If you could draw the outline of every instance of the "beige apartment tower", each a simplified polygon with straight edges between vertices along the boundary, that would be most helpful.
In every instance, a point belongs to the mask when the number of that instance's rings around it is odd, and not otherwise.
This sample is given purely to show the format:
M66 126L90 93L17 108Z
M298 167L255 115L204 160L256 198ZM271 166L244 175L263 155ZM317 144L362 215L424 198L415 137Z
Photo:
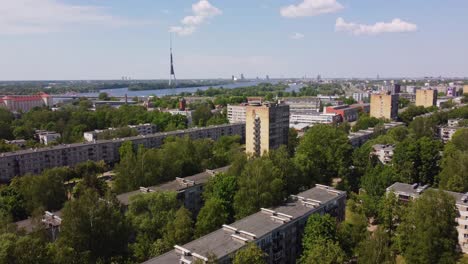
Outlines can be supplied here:
M271 149L275 149L282 145L287 145L288 141L289 121L289 106L282 103L267 103L260 104L252 104L246 107L246 153L260 156Z
M463 88L463 94L468 94L468 85L464 85Z
M431 107L436 105L437 101L437 90L429 89L420 89L416 91L416 99L415 106Z
M388 94L372 94L371 96L370 117L389 119L396 119L398 115L398 102L399 96L395 94L396 95Z

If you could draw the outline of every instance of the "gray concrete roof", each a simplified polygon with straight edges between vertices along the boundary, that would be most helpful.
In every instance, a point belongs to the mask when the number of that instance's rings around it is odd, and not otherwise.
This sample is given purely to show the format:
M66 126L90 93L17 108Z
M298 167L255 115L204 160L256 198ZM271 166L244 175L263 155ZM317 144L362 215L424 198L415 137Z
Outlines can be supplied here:
M202 185L206 183L214 174L226 172L231 166L227 166L225 167L219 168L211 170L207 170L203 172L190 176L183 178L183 179L195 182L195 186ZM153 191L181 191L188 188L188 186L180 183L177 179L169 182L163 183L159 185L149 187L147 188ZM131 197L132 197L143 192L139 190L134 191L117 195L117 198L121 204L128 206L131 201Z
M190 242L182 246L190 252L205 256L209 254L213 254L220 258L227 256L242 248L245 244L235 240L231 237L232 233L221 228L196 240ZM298 196L322 202L320 206L313 208L304 206L300 200L291 199L283 205L270 209L276 212L292 216L292 221L306 214L317 210L329 202L346 194L345 192L337 191L332 188L318 185L317 186L299 194ZM284 225L283 223L272 220L270 215L261 211L230 224L229 226L255 235L257 240L258 239ZM144 262L146 264L156 264L179 263L180 257L175 250L169 252L160 256Z

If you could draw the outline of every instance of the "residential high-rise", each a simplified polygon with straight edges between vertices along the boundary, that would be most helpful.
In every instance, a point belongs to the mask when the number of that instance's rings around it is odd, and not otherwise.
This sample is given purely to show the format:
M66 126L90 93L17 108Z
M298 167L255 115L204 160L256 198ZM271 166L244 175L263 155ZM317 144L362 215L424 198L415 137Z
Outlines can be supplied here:
M468 85L464 85L463 88L463 94L468 94Z
M391 119L396 119L398 115L398 100L399 96L390 94L372 94L371 96L370 117L380 118Z
M416 100L415 105L418 106L428 107L435 106L437 102L437 90L429 89L420 89L416 91Z
M266 102L262 104L252 104L246 107L246 152L252 154L261 155L271 149L275 149L282 145L287 145L288 141L289 123L289 105L282 103L272 103Z

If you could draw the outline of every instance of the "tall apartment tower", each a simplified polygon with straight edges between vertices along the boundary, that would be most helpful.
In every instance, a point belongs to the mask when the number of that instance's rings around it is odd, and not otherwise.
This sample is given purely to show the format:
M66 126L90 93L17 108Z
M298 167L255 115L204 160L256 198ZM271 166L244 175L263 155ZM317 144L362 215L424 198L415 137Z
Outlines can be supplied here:
M415 105L418 106L428 107L435 106L437 102L437 90L429 89L418 89L416 92L416 100Z
M271 149L275 149L282 145L287 145L288 141L289 123L289 105L282 103L269 103L268 102L261 104L252 104L247 106L246 111L246 152L252 154L260 156Z
M396 94L385 94L372 94L371 96L370 117L389 119L396 119L398 115L398 102L399 96Z

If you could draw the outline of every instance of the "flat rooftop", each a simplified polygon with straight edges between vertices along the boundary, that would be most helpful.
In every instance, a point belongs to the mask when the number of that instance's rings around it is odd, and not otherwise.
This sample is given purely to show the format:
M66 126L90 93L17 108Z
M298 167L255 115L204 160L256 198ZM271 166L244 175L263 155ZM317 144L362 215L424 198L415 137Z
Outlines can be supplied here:
M136 140L144 138L150 138L155 137L176 135L183 134L196 131L201 131L213 129L217 128L230 127L242 125L242 123L237 123L233 124L227 124L212 126L201 128L191 128L183 130L179 130L167 132L163 132L152 134L146 135L142 135L131 137L121 138L106 140L97 140L94 142L88 142L68 144L63 144L55 146L39 148L33 149L21 150L10 152L0 153L0 157L4 157L20 155L39 152L44 152L54 150L66 149L76 147L88 146L91 147L96 145L114 142L122 142Z
M235 252L246 245L243 241L234 239L233 235L239 236L246 241L254 241L261 238L286 224L286 222L277 221L273 220L273 216L282 219L289 219L288 222L293 221L305 215L320 209L328 203L342 197L346 196L346 192L338 191L328 186L318 185L317 186L290 198L285 204L271 209L262 209L261 211L244 218L193 241L181 246L181 248L190 251L192 255L197 255L206 256L210 253L215 254L218 258L222 258ZM179 263L181 256L174 250L145 262L147 264ZM307 205L302 201L306 201L316 204L313 206ZM185 256L185 258L190 260L191 256ZM237 230L239 232L234 234L233 230ZM275 211L275 215L271 214Z
M430 189L433 190L439 190L434 188L429 188L427 184L427 186L423 186L414 184L413 185L404 183L397 182L387 188L387 192L392 191L396 193L406 195L415 198L419 197L423 192ZM459 205L468 206L468 198L467 194L448 191L443 191L451 195L455 200L457 205ZM425 187L427 188L422 188Z
M213 175L220 173L226 172L230 167L230 166L223 167L211 170L206 170L203 172L190 176L182 178L187 181L191 181L194 182L194 186L205 184ZM187 188L192 187L184 184L178 179L172 181L160 184L160 185L153 186L146 188L152 191L181 191ZM118 195L117 194L117 198L122 205L128 206L130 203L132 197L143 192L139 190L134 191L125 193Z

